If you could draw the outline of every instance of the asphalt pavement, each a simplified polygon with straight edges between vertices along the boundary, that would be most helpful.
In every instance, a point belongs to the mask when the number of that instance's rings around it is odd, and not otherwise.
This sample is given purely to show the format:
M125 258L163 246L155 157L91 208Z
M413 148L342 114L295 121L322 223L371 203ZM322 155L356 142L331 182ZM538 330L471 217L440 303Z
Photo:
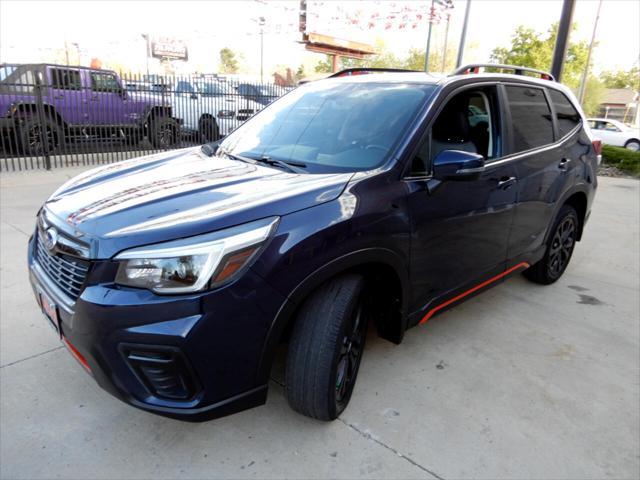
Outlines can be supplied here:
M158 478L524 478L640 478L640 181L602 177L590 222L566 273L558 283L547 287L532 284L519 276L409 331L399 347L370 335L352 402L337 422L323 423L300 416L288 408L281 386L281 366L274 369L267 405L204 424L183 423L133 409L102 391L61 345L37 307L28 282L26 247L38 207L57 186L81 169L63 169L51 172L3 173L0 179L0 478Z

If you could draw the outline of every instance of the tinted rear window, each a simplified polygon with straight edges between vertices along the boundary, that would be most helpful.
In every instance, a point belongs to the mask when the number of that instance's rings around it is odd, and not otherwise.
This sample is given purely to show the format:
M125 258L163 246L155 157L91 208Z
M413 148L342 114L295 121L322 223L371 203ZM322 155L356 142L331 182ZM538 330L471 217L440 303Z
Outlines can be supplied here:
M536 88L513 86L506 87L509 106L511 111L513 136L513 143L514 151L518 152L540 147L553 142L553 127L551 113L544 94L543 90Z
M51 71L51 87L55 89L59 89L80 90L82 86L81 83L80 72L76 70L52 68Z
M568 98L561 92L549 89L548 91L556 112L560 137L563 137L581 123L581 119L580 115Z

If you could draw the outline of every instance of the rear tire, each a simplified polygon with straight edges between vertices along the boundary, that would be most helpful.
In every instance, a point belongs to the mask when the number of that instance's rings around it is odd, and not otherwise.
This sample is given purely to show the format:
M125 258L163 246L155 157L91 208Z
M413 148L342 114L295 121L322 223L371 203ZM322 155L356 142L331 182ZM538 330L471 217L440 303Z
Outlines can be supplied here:
M640 151L640 141L633 139L628 141L625 144L625 148L630 150L636 152Z
M322 286L305 301L296 317L287 355L285 377L285 395L292 409L304 415L317 419L327 421L337 418L348 405L357 377L366 337L368 317L363 296L365 280L360 274L349 274L330 281Z
M157 117L150 121L149 132L149 140L153 147L161 149L167 149L175 146L179 140L179 127L178 123L175 119L168 117Z
M522 273L529 280L535 283L546 285L552 284L560 278L566 269L570 261L574 249L579 227L579 219L576 211L571 205L563 205L560 210L553 225L548 241L544 257L539 261L528 269Z

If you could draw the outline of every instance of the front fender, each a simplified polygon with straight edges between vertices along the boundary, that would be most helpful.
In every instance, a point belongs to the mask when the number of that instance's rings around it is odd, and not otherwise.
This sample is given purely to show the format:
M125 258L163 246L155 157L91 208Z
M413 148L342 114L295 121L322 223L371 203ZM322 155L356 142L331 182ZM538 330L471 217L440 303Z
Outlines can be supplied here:
M306 277L302 282L298 284L281 306L268 332L262 351L258 372L258 383L264 383L268 381L274 358L276 349L287 328L293 320L294 315L298 307L312 292L329 279L347 271L372 263L383 264L393 269L400 280L402 291L401 324L399 333L398 344L407 328L407 316L410 286L408 271L401 257L391 250L382 248L372 247L348 253L324 265Z

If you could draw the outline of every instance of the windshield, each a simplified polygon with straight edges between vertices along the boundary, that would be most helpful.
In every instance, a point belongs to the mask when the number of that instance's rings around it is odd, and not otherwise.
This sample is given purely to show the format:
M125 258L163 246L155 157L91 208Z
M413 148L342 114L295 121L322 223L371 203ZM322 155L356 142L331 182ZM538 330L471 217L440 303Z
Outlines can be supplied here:
M207 82L198 84L199 92L205 95L217 95L234 94L235 92L227 85L222 83L214 82Z
M379 166L386 160L399 139L420 108L435 89L435 85L386 83L338 83L321 81L300 87L271 104L233 132L221 144L222 149L230 154L258 159L266 157L277 160L306 164L309 172L333 172L367 170Z
M0 81L2 81L6 79L12 72L16 70L17 66L3 65L1 66L0 67Z

